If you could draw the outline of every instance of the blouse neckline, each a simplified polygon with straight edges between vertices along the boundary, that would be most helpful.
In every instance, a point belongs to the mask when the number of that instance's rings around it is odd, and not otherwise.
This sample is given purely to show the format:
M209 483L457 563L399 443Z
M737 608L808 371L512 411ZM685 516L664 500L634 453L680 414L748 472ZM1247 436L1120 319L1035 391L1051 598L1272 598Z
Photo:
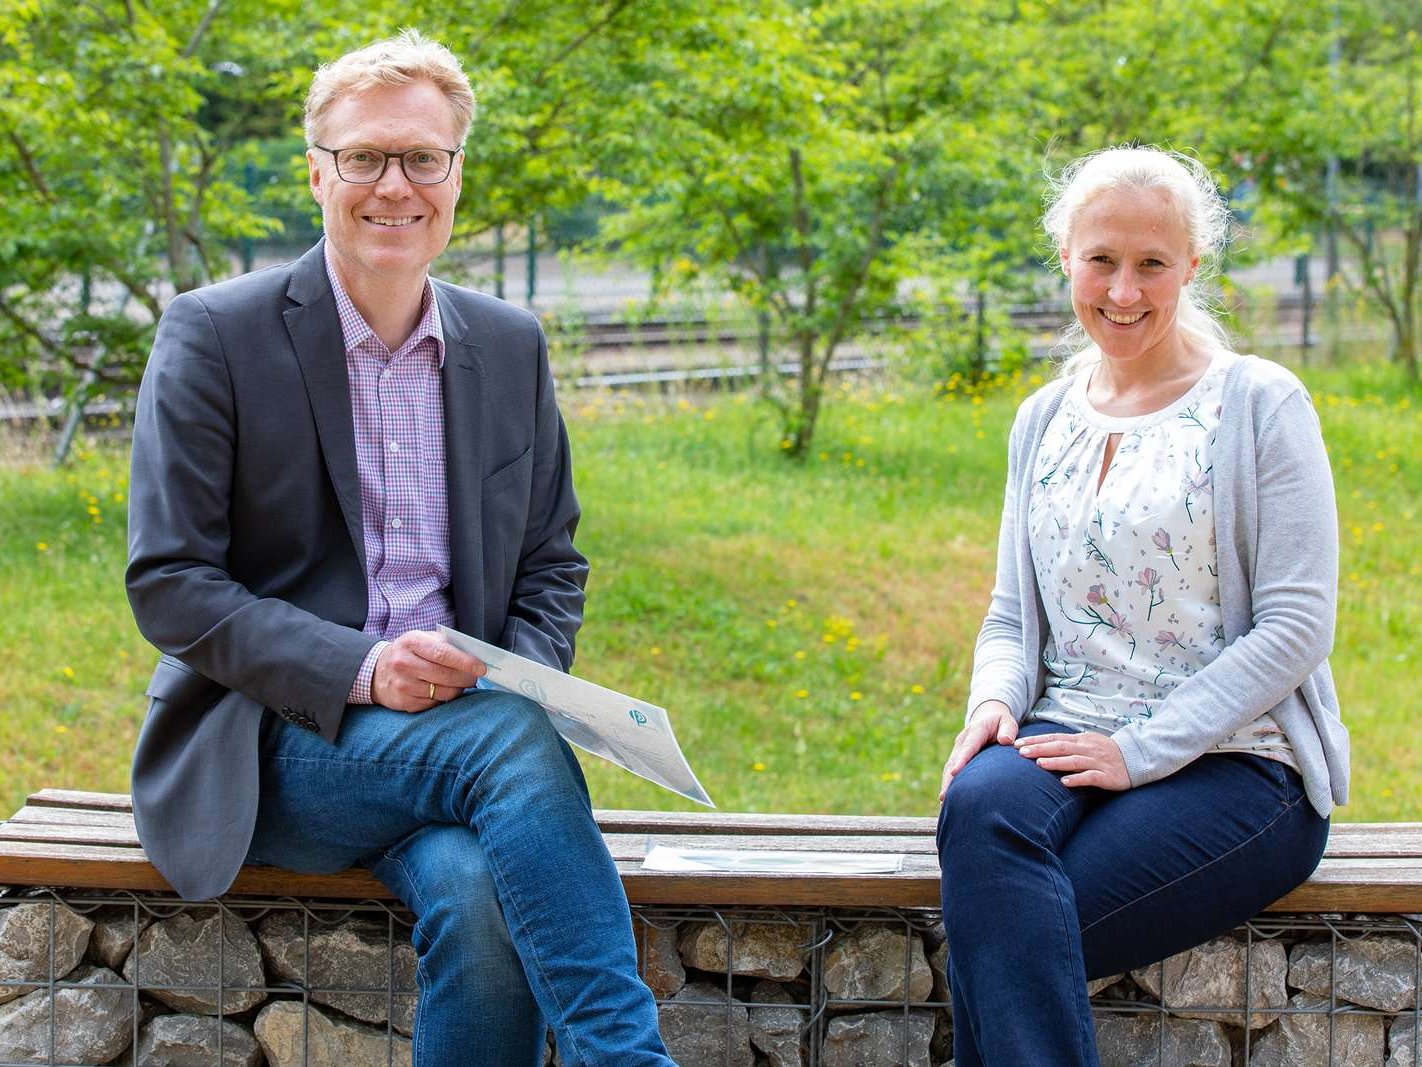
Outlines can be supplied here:
M1111 416L1100 411L1088 400L1087 389L1093 370L1079 375L1069 390L1067 396L1087 424L1110 433L1140 430L1170 420L1197 401L1208 380L1225 369L1237 356L1222 349L1217 349L1212 353L1210 362L1200 376L1185 393L1167 405L1153 411L1131 416Z

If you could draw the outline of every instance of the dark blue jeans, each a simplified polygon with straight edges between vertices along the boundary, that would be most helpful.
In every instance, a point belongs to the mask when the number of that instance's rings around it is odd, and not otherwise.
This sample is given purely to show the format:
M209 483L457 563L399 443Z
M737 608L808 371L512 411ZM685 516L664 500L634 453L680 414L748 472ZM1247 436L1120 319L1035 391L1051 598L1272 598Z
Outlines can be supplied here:
M481 690L417 715L368 706L348 709L335 745L268 714L263 726L259 812L249 859L300 871L325 872L365 864L411 908L417 919L412 938L417 953L419 989L413 1056L416 1067L532 1066L543 1063L544 1018L554 1028L563 1064L669 1067L652 995L638 975L630 911L617 871L594 820L579 765L540 707L519 695Z
M1201 757L1169 777L1123 793L1068 787L1009 746L992 745L977 754L950 785L939 817L938 840L954 1019L955 1067L1098 1064L1086 982L1158 961L1244 923L1307 878L1321 858L1329 825L1308 803L1298 774L1281 763L1250 755L1212 754ZM1023 728L1021 736L1062 731L1060 725L1036 724Z

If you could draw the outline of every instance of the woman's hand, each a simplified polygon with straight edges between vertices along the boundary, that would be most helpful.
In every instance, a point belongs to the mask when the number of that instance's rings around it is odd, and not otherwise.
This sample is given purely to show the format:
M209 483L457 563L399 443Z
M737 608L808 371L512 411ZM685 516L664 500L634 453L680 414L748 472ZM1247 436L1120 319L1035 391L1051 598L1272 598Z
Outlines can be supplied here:
M1069 787L1095 787L1113 791L1125 791L1132 785L1119 747L1110 737L1089 731L1077 733L1059 733L1041 734L1018 740L1015 747L1022 756L1036 760L1038 766L1046 770L1065 773L1060 782Z
M1012 744L1017 735L1018 725L1007 705L1001 701L989 700L980 704L967 724L956 737L950 756L944 766L938 802L942 803L952 779L958 774L974 755L993 741L1002 745Z

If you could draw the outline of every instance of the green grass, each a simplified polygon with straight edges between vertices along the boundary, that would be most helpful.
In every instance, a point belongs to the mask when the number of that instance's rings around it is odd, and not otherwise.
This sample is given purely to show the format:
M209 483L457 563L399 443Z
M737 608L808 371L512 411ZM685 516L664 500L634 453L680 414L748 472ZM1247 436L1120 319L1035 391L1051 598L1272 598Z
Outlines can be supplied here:
M1007 425L1029 382L1011 382L982 396L960 386L936 398L919 389L844 388L832 400L814 452L803 466L785 462L775 451L775 423L746 397L688 402L577 396L565 397L585 514L578 542L594 563L577 673L667 706L695 770L723 809L923 814L934 812L939 771L960 720L973 642L990 587ZM122 591L124 456L102 450L86 454L66 473L19 461L0 466L0 618L7 629L0 678L6 706L0 810L13 810L30 789L59 785L123 791L152 656L130 621ZM1382 368L1310 373L1335 468L1343 539L1341 606L1334 668L1355 746L1351 820L1422 819L1422 704L1415 695L1422 639L1415 547L1422 532L1422 403ZM598 806L660 808L690 806L628 774L584 758Z

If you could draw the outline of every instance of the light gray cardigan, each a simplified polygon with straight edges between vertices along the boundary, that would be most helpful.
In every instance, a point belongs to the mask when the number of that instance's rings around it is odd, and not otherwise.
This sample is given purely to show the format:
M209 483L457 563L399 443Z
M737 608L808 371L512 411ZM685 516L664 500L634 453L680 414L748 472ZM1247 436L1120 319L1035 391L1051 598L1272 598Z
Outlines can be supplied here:
M1216 659L1175 688L1150 719L1135 722L1112 734L1123 754L1132 787L1166 777L1268 710L1291 742L1311 805L1323 816L1347 799L1349 748L1327 659L1333 641L1338 559L1336 507L1330 470L1316 415L1304 386L1287 370L1262 358L1243 357L1228 369L1213 459L1213 475L1219 592L1227 645ZM1026 515L1039 443L1070 382L1056 380L1027 399L1019 409L1009 441L1008 479L999 538L997 572L991 603L977 641L968 708L969 714L987 699L1001 700L1020 722L1044 691L1043 651L1048 630L1032 563Z

